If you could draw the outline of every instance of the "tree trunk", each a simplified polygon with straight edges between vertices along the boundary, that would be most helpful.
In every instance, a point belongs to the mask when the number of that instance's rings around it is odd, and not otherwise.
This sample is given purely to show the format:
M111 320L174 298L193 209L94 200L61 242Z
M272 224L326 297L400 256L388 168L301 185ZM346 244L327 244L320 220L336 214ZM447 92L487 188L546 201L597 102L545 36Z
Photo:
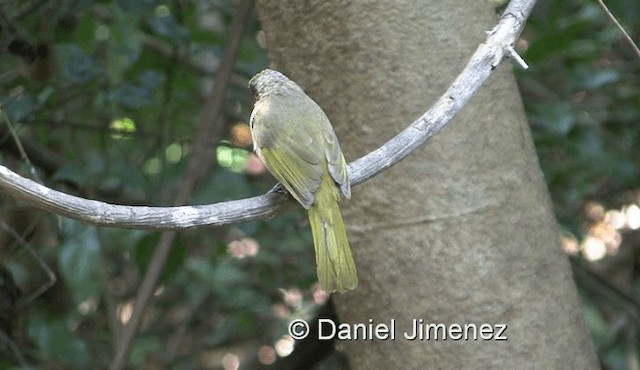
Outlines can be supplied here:
M594 369L598 367L567 260L561 251L557 228L513 76L508 64L502 66L449 126L419 150L394 167L353 190L353 199L342 206L347 229L361 280L357 290L334 297L340 320L350 323L388 323L395 318L395 339L338 341L338 348L345 351L353 369L496 368ZM449 85L498 19L488 2L474 0L458 1L261 1L257 4L272 65L302 85L327 113L335 128L348 162L374 150L424 112ZM413 319L422 319L424 323L506 325L505 340L464 340L444 339L407 340L402 333L411 329Z

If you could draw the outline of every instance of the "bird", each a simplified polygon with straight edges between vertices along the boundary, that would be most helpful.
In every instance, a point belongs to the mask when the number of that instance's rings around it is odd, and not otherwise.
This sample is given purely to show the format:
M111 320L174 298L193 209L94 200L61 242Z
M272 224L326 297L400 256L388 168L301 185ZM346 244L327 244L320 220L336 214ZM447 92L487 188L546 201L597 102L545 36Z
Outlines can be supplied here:
M306 94L301 87L280 72L270 69L265 69L254 76L248 84L256 99L250 120L251 131L255 151L272 174L307 212L314 242L318 282L325 292L343 292L357 288L358 282L357 272L339 206L342 196L350 200L351 191L346 162L335 133L329 120L319 105Z

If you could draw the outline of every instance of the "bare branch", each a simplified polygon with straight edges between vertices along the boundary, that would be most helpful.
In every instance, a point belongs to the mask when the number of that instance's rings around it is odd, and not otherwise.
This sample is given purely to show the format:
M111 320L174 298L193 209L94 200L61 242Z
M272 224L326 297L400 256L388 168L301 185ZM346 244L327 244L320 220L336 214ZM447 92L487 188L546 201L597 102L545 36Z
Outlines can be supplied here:
M603 0L597 0L600 5L603 9L607 15L621 32L627 41L635 52L640 58L640 50L637 45L631 37L626 31L616 18L611 12L606 5Z
M28 165L31 175L37 182L41 183L43 182L39 179L34 167L29 158L23 146L21 141L12 124L8 118L4 111L0 111L0 121L5 124L13 140L22 160Z
M0 190L10 196L21 199L35 207L87 223L103 226L139 229L181 229L202 226L217 226L269 217L283 211L291 200L287 196L273 191L261 196L207 205L170 207L151 207L115 205L82 198L59 192L22 177L4 166L0 166ZM486 41L478 47L465 68L449 88L429 110L398 135L376 150L349 164L349 176L354 186L375 176L400 161L422 145L448 124L489 77L497 65L509 56L514 59L513 46L535 4L535 0L512 0L497 24L489 34Z
M35 251L27 241L10 226L0 219L0 227L10 234L36 261L45 272L49 280L33 292L21 305L22 307L26 307L37 298L45 292L56 283L57 279L55 274L40 255Z

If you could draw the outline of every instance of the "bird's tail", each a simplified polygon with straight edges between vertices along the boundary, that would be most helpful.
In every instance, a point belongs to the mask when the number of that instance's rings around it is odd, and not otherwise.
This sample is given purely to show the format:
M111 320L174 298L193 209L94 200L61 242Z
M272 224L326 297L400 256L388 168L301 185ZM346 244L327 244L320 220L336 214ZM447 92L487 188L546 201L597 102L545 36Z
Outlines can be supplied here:
M321 286L326 292L343 291L354 289L358 283L357 272L348 241L338 202L340 196L339 191L333 183L331 187L322 187L315 195L315 201L308 211L309 219L312 231L316 255L317 274Z

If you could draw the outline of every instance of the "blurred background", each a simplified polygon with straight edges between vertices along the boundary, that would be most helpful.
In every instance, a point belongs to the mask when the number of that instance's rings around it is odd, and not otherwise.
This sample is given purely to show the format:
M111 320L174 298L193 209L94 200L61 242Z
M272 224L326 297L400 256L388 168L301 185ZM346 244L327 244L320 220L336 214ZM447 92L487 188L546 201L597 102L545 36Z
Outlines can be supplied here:
M208 124L214 129L205 140L208 169L198 181L188 204L203 204L243 198L267 192L276 183L253 152L248 120L255 99L246 86L249 78L268 65L256 14L237 20L236 6L243 1L203 0L29 0L0 0L0 121L0 161L12 170L56 189L87 198L128 205L170 206L181 189L198 126ZM640 369L640 60L595 0L540 0L517 46L531 68L525 71L514 68L562 234L562 246L571 259L587 322L604 369ZM163 369L308 368L328 352L327 343L309 345L315 355L295 355L293 340L285 334L290 320L332 314L326 297L315 281L314 255L305 213L296 209L274 219L178 233L165 268L142 321L140 334L132 345L128 363L132 368ZM97 228L47 214L2 195L0 199L0 369L33 366L45 369L103 368L110 364L117 336L131 319L134 298L161 236L158 232ZM606 4L635 40L640 40L640 3L633 0L609 0ZM214 117L206 113L216 84L224 83L224 104ZM224 61L223 52L231 41L240 47L236 57Z

